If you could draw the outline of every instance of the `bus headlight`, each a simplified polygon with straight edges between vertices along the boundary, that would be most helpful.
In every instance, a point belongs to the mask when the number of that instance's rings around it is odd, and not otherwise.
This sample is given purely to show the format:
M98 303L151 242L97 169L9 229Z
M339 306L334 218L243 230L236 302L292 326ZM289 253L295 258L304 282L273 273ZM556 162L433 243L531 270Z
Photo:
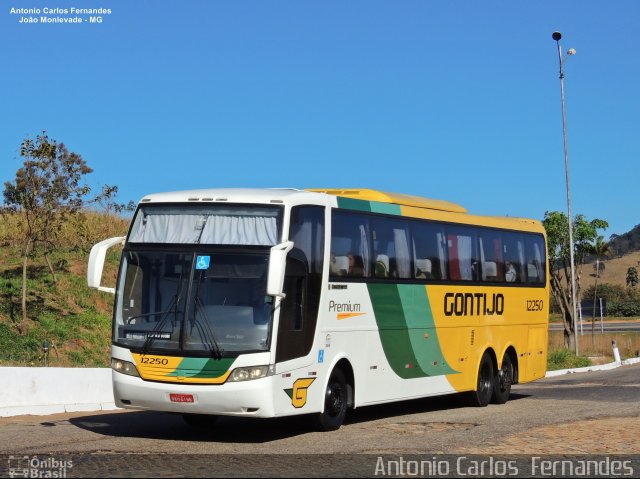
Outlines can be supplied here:
M137 369L133 363L118 359L112 358L111 362L111 366L113 370L124 374L132 376L139 377L139 373L138 373Z
M258 379L273 374L273 366L254 366L252 367L243 367L234 369L231 375L230 379L235 382L245 381L249 380Z

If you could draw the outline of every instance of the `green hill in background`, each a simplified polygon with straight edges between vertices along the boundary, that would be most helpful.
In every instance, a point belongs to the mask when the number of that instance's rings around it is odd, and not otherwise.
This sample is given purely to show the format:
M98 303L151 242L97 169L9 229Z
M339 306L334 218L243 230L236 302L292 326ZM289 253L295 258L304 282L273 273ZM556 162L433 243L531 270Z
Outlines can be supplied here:
M27 289L27 310L28 320L23 328L19 327L22 317L21 309L23 256L20 240L22 234L17 216L10 214L0 215L0 366L41 366L47 361L49 366L108 366L110 361L111 323L113 295L87 288L86 274L89 251L93 244L107 238L126 234L129 220L116 215L105 213L83 212L68 222L56 242L56 247L50 256L57 276L55 283L43 256L37 252L29 259ZM109 252L105 265L104 284L115 285L120 251L116 247ZM43 349L43 341L48 341L49 352L46 358Z

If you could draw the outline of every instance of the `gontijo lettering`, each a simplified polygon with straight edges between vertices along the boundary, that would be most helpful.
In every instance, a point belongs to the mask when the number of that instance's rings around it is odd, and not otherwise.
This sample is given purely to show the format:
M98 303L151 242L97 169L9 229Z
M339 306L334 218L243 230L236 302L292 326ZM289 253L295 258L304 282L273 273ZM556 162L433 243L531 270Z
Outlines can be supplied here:
M490 295L486 293L446 293L444 299L444 312L445 316L463 316L502 315L504 311L504 296L501 292Z

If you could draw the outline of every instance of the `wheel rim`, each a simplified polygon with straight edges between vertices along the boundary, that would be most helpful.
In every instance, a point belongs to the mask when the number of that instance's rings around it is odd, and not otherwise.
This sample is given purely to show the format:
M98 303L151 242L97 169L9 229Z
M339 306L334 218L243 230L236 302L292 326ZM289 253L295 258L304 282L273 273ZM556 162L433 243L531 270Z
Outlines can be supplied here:
M344 400L343 395L343 389L341 385L337 382L330 382L327 388L326 394L325 409L326 413L333 418L337 416L342 412Z
M489 363L485 362L482 366L479 376L478 381L478 391L480 395L487 395L491 388L491 384L492 378L491 369Z
M500 371L499 386L501 391L504 392L508 390L511 386L513 381L512 382L513 374L513 367L510 361L505 359L503 363L502 367Z

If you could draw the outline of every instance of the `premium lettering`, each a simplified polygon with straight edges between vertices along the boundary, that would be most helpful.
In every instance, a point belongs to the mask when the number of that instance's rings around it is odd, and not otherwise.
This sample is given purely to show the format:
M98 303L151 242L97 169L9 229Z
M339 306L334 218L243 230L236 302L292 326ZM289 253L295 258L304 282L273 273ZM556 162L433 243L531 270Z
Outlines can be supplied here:
M346 312L350 313L355 312L361 312L361 303L353 303L349 302L345 303L337 303L334 301L329 301L329 312L337 312L339 313Z

